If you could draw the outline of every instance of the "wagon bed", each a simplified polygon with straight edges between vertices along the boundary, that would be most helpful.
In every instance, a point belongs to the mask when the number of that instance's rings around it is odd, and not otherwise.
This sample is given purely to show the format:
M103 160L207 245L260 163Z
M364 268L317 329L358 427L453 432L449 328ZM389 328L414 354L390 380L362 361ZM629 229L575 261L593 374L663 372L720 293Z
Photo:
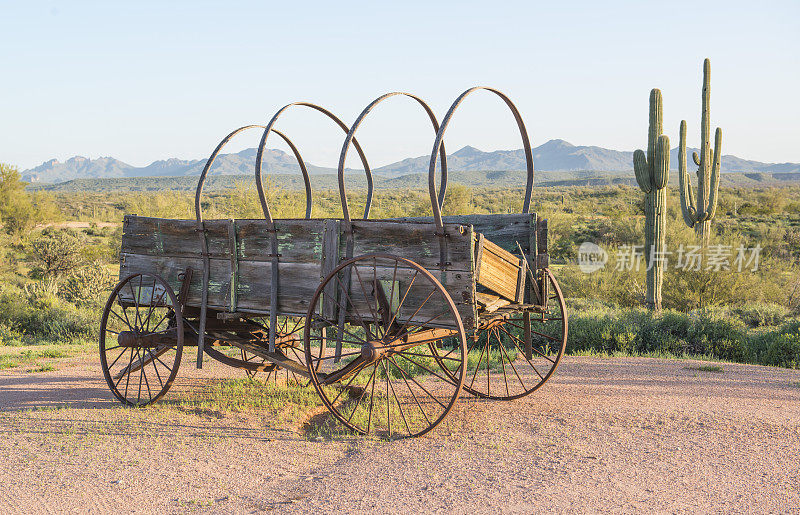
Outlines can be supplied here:
M546 248L537 253L537 242L546 242L547 225L543 220L537 225L535 213L503 215L470 215L445 218L447 264L440 266L440 243L433 222L418 218L387 220L355 220L350 223L354 244L353 255L386 253L410 259L427 269L436 271L437 278L456 301L465 329L473 333L496 312L490 302L491 297L510 301L502 306L508 310L525 304L524 286L528 261L535 267L547 264ZM272 257L269 248L269 223L258 219L208 220L204 222L210 268L207 301L208 308L222 312L268 316L271 309L270 297ZM278 234L279 271L278 314L286 316L305 316L316 287L345 256L346 238L343 221L334 219L279 219L273 222ZM185 269L203 270L203 250L192 220L165 219L126 215L124 219L120 264L120 279L139 273L156 273L165 279L176 292L180 289ZM199 273L192 276L184 303L187 308L201 308L203 278ZM132 292L123 290L122 300L133 301ZM475 294L481 286L493 293ZM519 258L519 248L528 259ZM416 315L423 320L426 312ZM491 233L493 241L483 235Z

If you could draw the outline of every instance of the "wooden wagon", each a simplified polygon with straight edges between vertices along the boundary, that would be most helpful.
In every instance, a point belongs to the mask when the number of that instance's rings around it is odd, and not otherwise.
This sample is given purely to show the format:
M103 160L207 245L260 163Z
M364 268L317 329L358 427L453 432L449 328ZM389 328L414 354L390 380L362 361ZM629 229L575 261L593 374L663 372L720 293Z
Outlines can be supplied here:
M515 399L535 391L553 374L563 354L567 333L567 315L561 290L548 267L547 223L529 211L533 182L533 163L527 133L516 108L506 96L490 88L473 88L457 98L440 125L424 101L411 95L429 114L436 136L428 175L433 217L369 220L373 180L363 152L354 136L363 118L380 102L397 94L379 96L349 128L326 109L305 102L281 108L267 126L246 126L229 134L209 157L197 187L195 220L171 220L130 215L124 218L119 283L110 296L101 321L100 354L104 375L112 392L123 403L140 406L161 399L175 379L184 347L197 346L197 367L201 368L204 355L258 377L313 385L326 407L344 426L358 432L394 437L419 436L431 430L449 413L462 390L482 398ZM487 89L503 98L517 120L526 154L528 171L526 194L521 214L442 216L447 177L443 137L452 114L466 96L477 89ZM339 183L343 214L341 219L312 219L310 180L300 154L290 140L272 127L285 110L297 105L313 108L331 118L347 133L339 163ZM203 220L200 200L204 182L216 156L233 136L251 127L264 129L256 162L256 181L264 219ZM269 135L276 134L290 144L306 180L306 219L273 219L261 183L261 157ZM344 164L349 146L356 146L367 175L368 190L363 219L350 218L345 185ZM441 162L438 191L436 170Z

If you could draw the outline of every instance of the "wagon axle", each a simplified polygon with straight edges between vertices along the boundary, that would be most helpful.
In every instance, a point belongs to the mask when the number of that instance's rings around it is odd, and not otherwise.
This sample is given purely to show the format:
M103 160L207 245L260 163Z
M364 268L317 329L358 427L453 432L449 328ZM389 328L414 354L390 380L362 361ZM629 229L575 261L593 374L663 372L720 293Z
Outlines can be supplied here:
M156 348L175 343L177 335L176 329L172 328L163 332L155 333L143 333L135 330L131 331L121 331L118 336L118 343L121 348Z

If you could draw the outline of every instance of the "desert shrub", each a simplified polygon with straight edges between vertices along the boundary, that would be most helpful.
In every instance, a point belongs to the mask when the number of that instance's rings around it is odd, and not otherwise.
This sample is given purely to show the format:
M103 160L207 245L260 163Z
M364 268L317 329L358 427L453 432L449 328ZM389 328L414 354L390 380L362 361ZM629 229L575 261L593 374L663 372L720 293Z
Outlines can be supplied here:
M0 323L0 346L19 346L24 344L23 339L24 335L10 326L4 323Z
M692 313L684 313L668 310L656 314L643 308L621 309L597 304L571 310L568 343L568 352L588 351L619 352L634 354L653 353L665 353L677 355L706 355L733 361L747 361L752 359L745 324L738 319L726 317L723 310L702 310Z
M788 323L777 330L764 336L765 344L765 353L763 361L768 364L790 368L800 368L800 321L796 320Z
M27 343L55 342L60 343L95 337L97 332L97 320L99 316L97 310L82 309L57 297L45 286L39 286L27 291L7 288L0 291L0 324L16 335L20 335Z
M730 313L738 318L750 327L775 326L781 324L791 315L790 308L778 304L764 303L749 303L744 305L736 306L730 308Z
M20 173L16 167L0 163L0 218L5 232L18 235L44 221L60 219L60 213L51 196L43 192L28 193L25 189L28 183L21 181Z
M38 236L33 239L28 246L28 252L35 266L32 272L35 277L56 277L75 270L82 264L84 259L83 254L85 239L81 236L69 230L47 228Z
M59 294L63 299L79 306L91 306L98 307L103 300L103 294L109 290L114 284L114 277L99 263L95 263L90 265L82 267L70 273L64 280L60 288Z
M476 212L473 196L473 189L462 184L455 183L448 185L443 208L443 212L452 215L456 215L471 214Z

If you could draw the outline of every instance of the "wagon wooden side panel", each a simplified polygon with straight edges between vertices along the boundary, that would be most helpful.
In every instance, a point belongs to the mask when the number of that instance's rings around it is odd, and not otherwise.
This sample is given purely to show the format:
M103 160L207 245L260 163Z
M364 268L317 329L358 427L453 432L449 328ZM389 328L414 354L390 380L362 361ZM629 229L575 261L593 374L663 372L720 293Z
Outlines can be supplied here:
M209 254L208 307L217 310L267 314L270 309L271 269L272 265L268 242L270 237L265 220L210 220L205 223ZM194 221L127 216L124 222L120 272L121 278L134 273L156 272L177 290L181 284L180 275L188 268L198 271L203 269L202 248ZM325 234L325 220L280 220L275 223L278 232L278 246L280 275L278 309L282 314L302 316L307 312L309 300L318 286L322 272L322 245ZM202 276L194 273L189 287L186 305L200 308L202 294Z
M270 253L268 225L265 220L211 220L205 222L210 267L207 306L213 310L267 315L271 308L270 302L272 259ZM304 316L308 310L309 302L321 280L345 256L347 232L340 220L275 220L275 226L278 231L278 313L284 316ZM203 270L201 243L193 221L127 216L123 227L120 278L137 273L158 273L178 292L186 269ZM414 260L432 271L438 269L440 239L436 237L432 222L352 221L353 255L381 252L394 254ZM475 319L474 268L472 249L473 234L469 226L446 224L448 265L437 273L438 279L455 300L465 326L472 327ZM397 269L378 269L388 294L406 295L412 301L429 293L413 283L413 275L406 266ZM343 286L326 291L332 321L338 316L338 309L348 299L357 310L364 307L371 297L363 292L358 277L353 277L346 296L341 290ZM428 305L417 313L398 313L398 322L421 322L431 319L431 327L453 327L453 322L436 319L436 306ZM200 307L202 296L202 279L199 273L192 276L185 301L187 306ZM122 299L133 300L132 291L122 291Z

